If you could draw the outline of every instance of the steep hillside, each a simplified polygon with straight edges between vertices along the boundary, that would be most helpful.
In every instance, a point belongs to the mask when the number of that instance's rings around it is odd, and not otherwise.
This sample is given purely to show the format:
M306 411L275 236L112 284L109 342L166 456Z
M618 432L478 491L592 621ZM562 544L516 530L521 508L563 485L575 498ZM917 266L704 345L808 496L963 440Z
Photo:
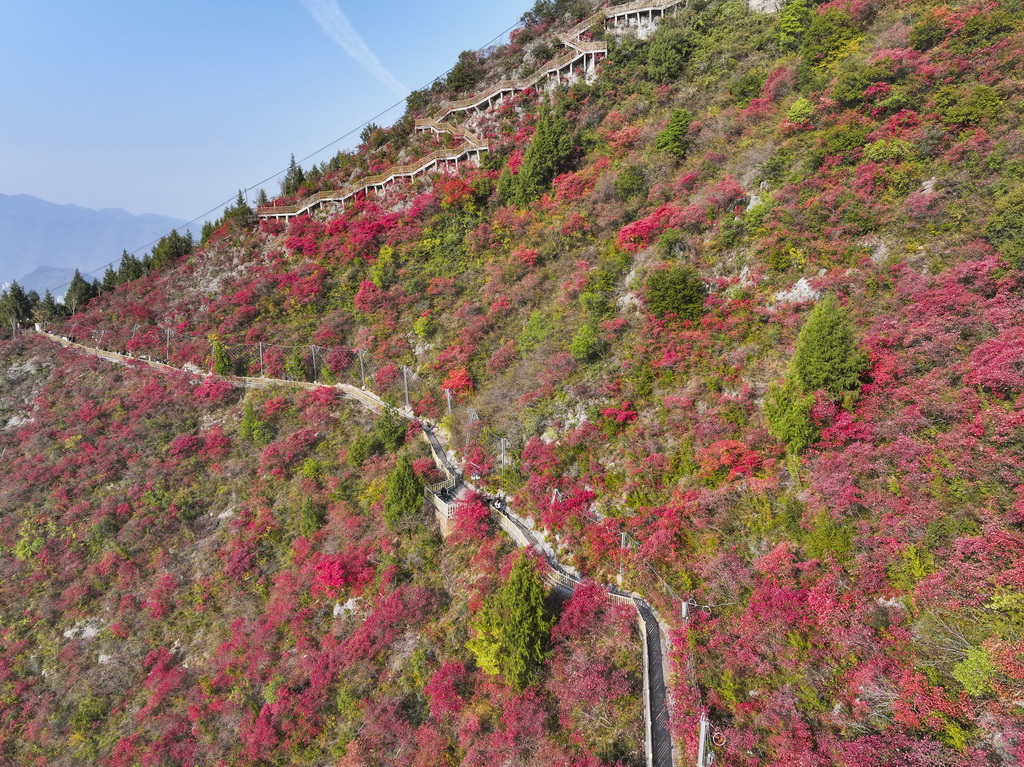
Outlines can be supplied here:
M701 712L717 727L716 758L733 765L1013 765L1024 759L1020 709L1024 694L1024 456L1019 432L1024 404L1024 149L1020 130L1024 12L1016 3L790 2L770 16L736 2L677 4L633 35L585 2L538 2L511 43L483 59L465 54L447 79L413 96L396 126L366 130L360 151L287 176L281 197L255 214L239 205L189 256L96 298L59 328L86 345L129 351L223 379L106 366L23 335L2 348L13 393L2 402L3 540L4 741L11 753L53 764L61 738L109 764L247 762L375 764L635 764L643 759L636 628L593 587L546 607L548 657L523 686L479 649L517 556L475 503L459 511L460 531L443 545L425 514L396 525L386 502L404 455L429 482L432 462L414 440L391 439L327 387L313 393L231 389L230 374L365 384L434 420L478 487L535 521L561 559L587 577L643 593L672 628L672 721L680 764L695 763ZM448 156L467 132L488 145L482 161L366 188L366 177ZM597 51L595 66L563 74L564 51ZM434 385L405 401L409 370ZM684 622L674 595L693 598Z

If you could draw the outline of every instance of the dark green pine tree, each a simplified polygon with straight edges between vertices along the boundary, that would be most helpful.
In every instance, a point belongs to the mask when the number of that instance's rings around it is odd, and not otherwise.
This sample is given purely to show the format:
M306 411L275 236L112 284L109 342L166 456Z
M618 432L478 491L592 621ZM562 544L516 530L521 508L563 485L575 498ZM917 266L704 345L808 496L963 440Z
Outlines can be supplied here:
M384 520L390 530L404 529L415 523L422 509L424 500L424 485L413 469L409 457L403 454L399 459L394 469L388 474L386 492L384 503Z
M646 299L648 310L657 317L662 318L670 314L684 320L696 320L703 315L707 289L699 274L689 265L680 265L653 271L647 279L646 288Z
M791 375L796 378L805 392L810 393L822 389L835 396L857 389L860 384L860 377L868 362L867 355L857 347L853 322L846 311L833 296L828 296L817 303L800 332L791 366Z
M61 307L54 298L50 291L46 290L35 310L35 320L39 322L49 322L55 320L61 316Z
M86 281L77 269L64 297L64 303L68 310L73 313L85 307L97 294L92 284Z
M191 232L188 232L184 235L179 234L176 229L172 229L170 233L160 239L152 251L150 259L150 266L154 269L160 269L191 253L195 245Z
M104 273L102 284L102 288L104 292L110 291L116 288L120 283L118 273L109 264Z
M823 390L835 398L860 387L860 376L868 362L867 355L857 347L854 327L847 311L830 295L813 308L799 335L785 384L771 386L764 401L763 412L771 435L787 444L787 453L796 456L818 439L819 429L813 420L814 391Z
M673 155L678 160L684 160L690 148L691 142L689 131L693 118L690 112L684 109L678 109L673 113L666 126L658 136L655 142L655 148Z
M540 666L548 655L545 649L553 621L547 614L544 603L546 591L533 560L529 555L522 553L510 572L508 580L488 599L473 625L475 637L467 642L467 647L474 653L479 667L489 674L503 674L512 687L520 691L536 679Z
M127 250L123 250L118 269L118 279L122 283L138 279L144 276L146 271L141 261Z
M296 194L302 186L305 179L305 175L300 165L296 162L294 154L292 154L290 160L289 166L281 183L281 194L286 196Z
M566 169L572 156L572 141L568 123L563 113L545 104L541 109L534 135L523 156L522 162L517 173L513 174L506 169L499 181L499 192L506 202L522 206L539 197L555 176Z

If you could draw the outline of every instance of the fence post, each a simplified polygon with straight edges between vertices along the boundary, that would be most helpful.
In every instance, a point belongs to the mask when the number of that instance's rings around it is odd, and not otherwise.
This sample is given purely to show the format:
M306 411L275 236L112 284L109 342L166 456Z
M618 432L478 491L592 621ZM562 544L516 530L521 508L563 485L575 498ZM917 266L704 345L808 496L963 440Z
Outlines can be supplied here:
M170 345L171 329L166 327L165 355L166 364L170 366Z
M448 416L452 414L452 404L451 393L449 389L443 389L444 394L446 399L447 409Z
M501 453L501 484L502 490L507 492L506 487L506 441L504 437L500 437Z
M365 378L364 351L365 350L359 349L358 353L360 365L361 385L364 389L366 385Z
M312 381L314 382L318 381L319 375L318 375L317 352L317 348L315 344L310 346L311 351L312 365L313 376Z
M411 412L411 408L409 399L408 380L408 367L403 364L402 369L403 384L405 404L406 408Z
M707 761L707 735L708 721L706 713L702 712L699 725L698 744L698 756L697 763L698 767L706 767Z
M265 378L264 368L264 364L263 343L258 341L258 348L260 367L260 376Z

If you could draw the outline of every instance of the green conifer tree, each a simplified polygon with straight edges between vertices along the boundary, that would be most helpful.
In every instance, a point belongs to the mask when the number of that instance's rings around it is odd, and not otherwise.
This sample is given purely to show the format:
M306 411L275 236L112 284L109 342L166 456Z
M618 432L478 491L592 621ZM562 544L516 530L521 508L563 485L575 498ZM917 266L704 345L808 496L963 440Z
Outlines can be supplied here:
M504 173L499 181L499 191L506 201L515 205L525 205L540 196L554 177L566 169L572 154L572 142L568 122L562 113L545 104L541 109L534 135L523 156L523 160L516 174Z
M422 509L424 498L424 485L413 469L409 456L402 454L395 467L387 476L387 486L384 504L384 520L390 530L397 530L406 528L415 522Z
M91 284L84 279L77 269L65 294L64 301L65 305L72 314L83 308L97 295Z
M655 142L655 148L673 155L678 160L685 159L690 147L691 142L689 131L693 118L690 112L684 109L678 109L672 115L664 130L659 134Z
M846 311L833 296L828 296L816 304L799 334L790 372L799 382L805 392L809 393L822 389L835 396L858 388L860 376L867 363L867 355L857 348L854 325Z
M231 361L226 348L219 340L214 340L212 352L213 362L213 371L216 375L227 376L233 374L233 369Z
M479 667L489 674L503 674L511 686L519 691L535 680L541 664L547 656L545 649L553 620L546 613L544 602L546 589L538 574L534 561L524 552L515 563L506 582L488 599L473 625L475 637L467 642L467 647L474 653Z
M784 51L794 51L800 48L805 33L811 21L813 4L810 0L788 0L783 7L779 17L779 35L778 39L780 48Z
M679 319L697 320L704 312L704 304L707 294L707 290L701 277L691 266L680 265L651 271L646 284L646 299L648 310L658 318L673 314Z

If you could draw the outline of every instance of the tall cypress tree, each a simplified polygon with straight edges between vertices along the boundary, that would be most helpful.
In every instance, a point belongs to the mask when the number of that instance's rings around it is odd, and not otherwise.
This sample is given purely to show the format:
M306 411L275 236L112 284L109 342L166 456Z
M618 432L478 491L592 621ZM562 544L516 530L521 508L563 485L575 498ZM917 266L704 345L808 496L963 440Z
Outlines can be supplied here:
M511 686L520 690L535 680L540 665L548 655L545 649L553 620L547 616L544 603L546 590L532 559L524 553L518 559L510 572L508 580L488 599L473 625L475 636L466 645L474 654L481 669L490 674L503 674Z
M568 122L562 113L546 105L541 108L535 133L525 153L517 173L513 174L506 169L499 181L499 191L506 201L515 205L524 205L539 197L555 176L566 169L572 154L572 142Z
M387 476L387 488L384 503L384 520L390 530L397 530L405 527L414 520L422 509L424 498L424 485L413 469L409 456L402 454L395 467Z
M791 367L791 371L808 393L823 389L835 396L857 388L861 374L867 363L867 355L857 348L854 325L846 311L833 296L828 296L816 304L799 334Z
M92 285L84 279L78 270L76 270L64 298L64 304L72 314L83 307L97 295Z
M771 386L765 399L763 410L771 435L787 443L787 452L795 456L817 440L819 432L811 417L815 391L822 390L837 398L846 392L858 389L860 376L868 362L867 355L857 347L854 326L847 312L831 295L818 302L811 312L798 337L796 347L785 384Z

